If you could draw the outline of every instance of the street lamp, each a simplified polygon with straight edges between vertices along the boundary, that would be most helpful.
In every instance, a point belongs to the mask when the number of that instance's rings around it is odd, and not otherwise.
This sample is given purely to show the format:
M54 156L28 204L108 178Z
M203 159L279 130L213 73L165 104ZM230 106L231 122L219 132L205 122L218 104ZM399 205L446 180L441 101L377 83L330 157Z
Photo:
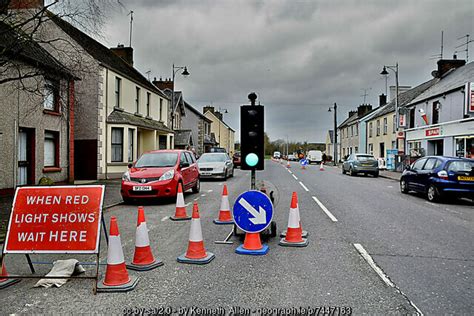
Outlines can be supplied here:
M171 123L172 130L174 130L175 111L174 92L175 77L176 73L180 70L184 70L183 71L181 74L185 77L189 76L189 73L186 66L175 66L173 63L172 68L172 103L172 110L171 115L172 115L171 119L172 119Z
M334 109L334 126L333 137L334 155L334 159L333 157L334 162L334 166L338 165L337 164L337 105L335 102L333 107L329 107L328 112L332 112L331 109Z
M398 71L399 70L398 65L398 61L395 66L388 66L384 65L383 68L382 72L379 74L384 75L388 75L387 69L388 69L392 70L395 74L396 86L395 107L396 121L396 127L398 132L399 126L399 95L398 97L399 92L399 88ZM395 144L397 152L398 152L398 139L397 137Z

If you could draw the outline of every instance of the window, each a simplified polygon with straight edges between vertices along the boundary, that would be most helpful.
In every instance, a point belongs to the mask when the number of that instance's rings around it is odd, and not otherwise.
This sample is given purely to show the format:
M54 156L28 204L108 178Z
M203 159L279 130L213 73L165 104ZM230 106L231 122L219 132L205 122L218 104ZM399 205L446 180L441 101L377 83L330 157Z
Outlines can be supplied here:
M396 133L397 128L396 125L397 121L396 123L396 115L393 115L392 128L392 133Z
M373 131L373 124L371 121L369 124L369 137L372 137Z
M188 162L189 162L190 165L194 163L191 153L187 152L185 154Z
M355 136L358 136L358 124L356 124L355 127Z
M383 120L383 134L386 135L387 135L388 129L388 125L387 118L386 116Z
M350 135L351 137L355 134L354 133L353 127L355 126L351 126L351 131Z
M355 153L358 153L358 147L356 145L355 149Z
M136 108L136 112L137 114L140 113L140 88L138 87L136 87L136 96L135 100Z
M413 163L412 168L414 170L422 170L423 166L425 163L427 159L423 158L424 159L420 159Z
M51 131L45 131L44 138L44 167L59 167L59 133Z
M160 98L159 113L159 121L163 121L162 118L163 103L163 99Z
M115 107L120 108L121 89L121 79L118 77L116 77L115 80Z
M189 162L187 160L184 152L182 152L180 156L180 164L185 163Z
M111 161L114 162L123 162L123 128L112 128L111 148L112 150L111 157Z
M409 120L409 128L414 128L415 126L415 108L412 108L411 110L410 108L409 117L410 115Z
M428 159L424 167L423 166L423 170L432 170L436 168L440 165L439 160L435 158L432 158Z
M373 144L369 144L369 148L368 146L369 150L369 153L372 154L373 154Z
M440 103L437 101L433 103L432 108L432 124L436 124L439 123L439 117Z
M128 129L128 162L133 162L134 144L134 129Z
M56 81L48 79L45 79L44 92L44 99L43 103L44 105L44 109L58 112L59 110L59 83Z
M391 144L392 148L391 146L392 149L396 149L396 141L392 141L392 146Z
M148 91L147 94L147 105L146 103L147 111L147 116L150 117L150 103L151 95Z
M376 136L379 136L380 134L380 120L377 120L377 127L375 128L377 128L376 132Z

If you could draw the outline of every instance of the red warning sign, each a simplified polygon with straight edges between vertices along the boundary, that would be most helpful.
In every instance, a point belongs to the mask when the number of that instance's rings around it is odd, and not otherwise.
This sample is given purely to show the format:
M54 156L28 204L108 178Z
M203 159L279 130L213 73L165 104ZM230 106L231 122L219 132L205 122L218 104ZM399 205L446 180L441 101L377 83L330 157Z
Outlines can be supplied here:
M4 252L9 253L97 253L99 244L101 211L104 192L104 186L97 185L89 186L27 187L21 187L16 190L6 238Z

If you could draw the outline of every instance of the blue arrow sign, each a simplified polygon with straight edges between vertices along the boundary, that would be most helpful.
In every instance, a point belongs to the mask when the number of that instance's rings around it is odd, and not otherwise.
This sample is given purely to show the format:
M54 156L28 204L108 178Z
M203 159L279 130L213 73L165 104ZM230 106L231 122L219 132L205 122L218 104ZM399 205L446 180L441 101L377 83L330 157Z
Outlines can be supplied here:
M306 159L301 159L300 162L300 164L304 166L307 165L308 165L308 160Z
M233 216L235 224L243 231L251 233L255 233L263 231L270 223L273 217L273 204L266 194L259 191L248 191L243 193L237 198L233 208Z

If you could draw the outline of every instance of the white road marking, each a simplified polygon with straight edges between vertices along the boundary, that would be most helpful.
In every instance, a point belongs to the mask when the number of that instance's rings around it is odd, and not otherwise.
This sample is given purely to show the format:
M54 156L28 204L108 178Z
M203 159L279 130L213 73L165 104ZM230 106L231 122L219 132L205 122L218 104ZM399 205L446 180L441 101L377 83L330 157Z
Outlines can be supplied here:
M393 186L387 186L387 188L393 188Z
M287 169L290 174L293 174L291 170Z
M222 183L217 184L220 185L220 186L224 184Z
M198 201L199 199L199 197L198 197L194 199L194 201Z
M299 182L301 186L305 189L305 191L309 192L309 190L301 181Z
M433 206L434 206L439 208L440 206L436 204L431 202L425 201L425 203L430 205Z
M207 190L208 193L213 192L212 188L211 190Z
M298 179L293 173L292 176L293 176L295 180L299 180Z
M168 218L169 220L169 216L166 216L162 218L161 221L163 222L167 220Z
M321 203L317 197L313 196L312 197L313 199L326 214L333 222L337 222L338 221L336 217Z
M205 197L207 195L205 194L201 194L202 197Z
M188 202L190 203L187 203L186 202L185 207L187 207L192 203Z
M366 261L370 266L379 276L386 285L392 287L396 287L393 283L373 260L371 256L368 253L363 247L361 244L353 244L354 246L360 254Z
M361 244L353 244L356 249L359 253L366 261L370 266L379 276L385 284L389 286L394 288L409 301L410 305L413 306L419 315L422 316L424 315L422 311L409 299L407 295L400 290L388 277L380 268L374 261L368 252L365 250Z

